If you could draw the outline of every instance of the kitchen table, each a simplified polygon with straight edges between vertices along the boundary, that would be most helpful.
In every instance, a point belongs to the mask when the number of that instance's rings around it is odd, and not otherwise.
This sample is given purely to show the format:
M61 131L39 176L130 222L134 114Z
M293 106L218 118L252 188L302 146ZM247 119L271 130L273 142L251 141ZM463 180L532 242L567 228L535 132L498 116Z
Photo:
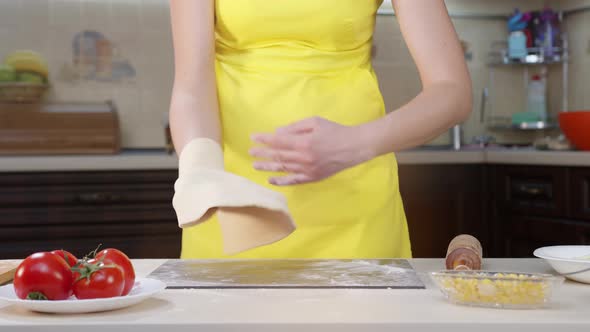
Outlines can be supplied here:
M443 259L415 259L410 262L423 279L427 289L213 289L167 290L135 306L116 311L75 315L57 315L33 313L12 305L0 304L0 331L46 331L50 332L109 331L276 331L443 331L492 331L496 332L515 331L560 331L590 331L590 285L581 284L568 281L561 286L555 296L553 305L547 309L521 310L489 309L454 305L447 302L426 276L427 272L439 270L443 267ZM536 259L486 259L484 269L509 271L554 273L544 261ZM134 260L138 276L146 276L166 260Z

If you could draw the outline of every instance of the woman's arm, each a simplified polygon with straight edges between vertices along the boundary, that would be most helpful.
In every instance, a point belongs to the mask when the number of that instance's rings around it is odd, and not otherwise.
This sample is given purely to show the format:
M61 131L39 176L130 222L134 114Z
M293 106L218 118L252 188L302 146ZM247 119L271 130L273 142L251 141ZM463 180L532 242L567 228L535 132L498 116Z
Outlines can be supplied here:
M174 50L175 74L170 109L170 125L172 138L177 154L181 152L186 144L197 137L209 138L219 142L221 140L219 115L214 64L215 53L214 44L214 0L170 0L170 9Z
M360 131L366 146L373 150L373 156L401 150L425 143L441 134L454 125L464 120L469 116L472 106L472 93L471 82L461 46L444 4L442 0L434 1L392 0L404 39L417 66L422 83L423 89L413 100L379 120L361 126Z
M290 185L317 181L380 155L405 149L422 144L440 135L451 127L467 118L471 112L472 102L471 80L465 63L461 46L449 17L443 0L418 1L414 0L392 0L404 37L419 71L423 89L413 100L400 108L375 121L352 127L340 125L322 118L314 118L306 119L277 130L275 133L254 135L253 140L263 145L252 149L250 153L258 159L253 166L258 170L287 172L285 176L274 177L268 180L275 185Z

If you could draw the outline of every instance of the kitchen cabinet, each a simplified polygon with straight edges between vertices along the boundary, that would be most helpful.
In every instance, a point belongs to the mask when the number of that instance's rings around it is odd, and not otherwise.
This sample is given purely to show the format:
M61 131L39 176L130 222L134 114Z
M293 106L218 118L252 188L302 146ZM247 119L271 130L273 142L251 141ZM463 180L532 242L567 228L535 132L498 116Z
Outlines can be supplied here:
M509 225L506 229L504 235L503 249L507 256L517 258L530 257L536 248L545 246L571 244L590 245L590 223L571 220L552 219L537 217L516 216L507 219Z
M77 255L82 255L92 250L98 245L120 248L134 258L177 258L180 253L181 234L171 202L176 171L168 170L152 171L39 172L35 173L1 173L0 179L0 259L19 258L36 251L60 248L68 249ZM455 235L465 232L475 235L484 242L487 234L483 210L483 167L476 165L401 165L400 170L400 185L410 229L414 257L444 257L448 243Z
M403 164L399 165L399 183L410 232L414 257L444 257L449 241L458 234L469 233L481 240L486 257L531 257L534 249L545 245L564 244L590 244L590 167L460 164ZM59 248L69 249L77 255L84 255L99 246L121 248L133 258L175 258L180 256L181 235L171 203L177 170L139 170L131 171L6 172L0 174L0 259L21 258L33 252Z
M81 256L93 250L101 243L103 247L117 247L124 251L132 258L173 258L179 256L181 232L177 225L176 218L171 202L176 171L100 171L102 172L24 173L0 173L0 259L21 258L33 252L61 248L70 250L76 255Z
M555 167L497 166L498 172L494 185L498 194L500 206L502 210L509 211L513 213L529 215L528 214L547 216L562 216L566 213L567 191L567 168L563 167Z
M487 207L485 198L486 186L485 177L486 167L479 165L444 165L440 164L420 165L403 164L399 168L399 177L400 187L408 224L412 246L413 256L417 258L432 257L445 257L448 245L452 238L461 233L466 233L474 235L481 241L485 251L487 251L489 231L486 216Z
M590 221L590 168L574 168L571 173L571 189L572 211L573 216L576 218L582 219Z
M590 173L590 168L574 167L525 166L508 166L498 165L493 166L489 182L493 184L492 202L495 212L492 223L493 250L494 256L507 257L531 257L535 249L542 246L566 244L571 245L581 245L590 244L590 199L589 195Z

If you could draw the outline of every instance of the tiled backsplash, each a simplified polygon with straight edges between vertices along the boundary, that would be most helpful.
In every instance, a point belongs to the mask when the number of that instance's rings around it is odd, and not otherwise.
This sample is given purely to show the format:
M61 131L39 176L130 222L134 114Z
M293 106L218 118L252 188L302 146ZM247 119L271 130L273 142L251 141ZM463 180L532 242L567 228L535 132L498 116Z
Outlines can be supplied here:
M167 0L1 0L0 8L0 57L16 49L32 49L42 54L48 60L52 87L50 99L64 101L99 101L111 99L118 105L123 133L123 144L127 147L164 147L164 132L163 121L168 109L173 76L173 53ZM421 89L416 69L406 47L394 16L378 16L375 39L377 50L374 61L388 109L392 110L414 97ZM488 84L488 70L485 58L492 41L505 39L506 30L504 22L491 20L454 19L459 36L468 43L472 59L468 62L474 83L474 113L465 126L465 139L487 132L484 125L479 120L479 106L482 89ZM567 24L572 52L570 103L571 108L590 108L590 59L588 50L590 37L590 13L572 15ZM511 110L523 108L522 71L503 68L496 73L497 86L495 108L508 115ZM514 6L526 9L541 8L545 2L541 0L500 1L478 0L447 0L449 10L463 13L488 11L496 13L509 13ZM90 67L79 64L89 60L82 55L95 53L108 54L108 60L103 61L98 72L92 62ZM503 141L531 140L531 135L508 135L504 133L492 133ZM86 41L101 36L107 41L102 49L88 49ZM559 91L549 94L553 110L559 105ZM578 0L562 1L558 5L582 3ZM449 138L443 134L436 142L444 144ZM549 86L558 88L559 82L552 79ZM551 70L551 77L559 77L559 71Z
M173 76L173 53L167 0L5 0L0 2L0 53L2 57L16 49L30 49L41 53L47 61L50 69L51 93L48 97L52 100L97 102L112 99L118 107L122 130L123 145L127 147L164 147L164 119L168 109ZM94 73L95 67L91 60L86 60L91 66L76 66L74 48L79 47L85 49L88 56L100 50L89 49L87 41L100 35L107 40L108 69L99 73Z

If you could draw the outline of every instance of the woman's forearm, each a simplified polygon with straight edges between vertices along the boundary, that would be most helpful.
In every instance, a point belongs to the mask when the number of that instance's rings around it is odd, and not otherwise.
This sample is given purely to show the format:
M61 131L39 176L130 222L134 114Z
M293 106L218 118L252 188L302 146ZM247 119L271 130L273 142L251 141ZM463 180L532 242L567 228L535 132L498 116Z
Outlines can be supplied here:
M188 91L178 88L174 88L170 108L170 116L169 120L172 138L176 152L179 154L187 143L195 138L202 137L209 138L221 143L221 135L220 122L216 96L215 91L206 93L202 90Z
M215 66L214 0L170 0L170 9L174 51L175 73L169 116L170 128L175 150L179 155L188 142L196 138L205 137L220 142L221 134L216 85Z
M422 1L408 0L392 0L404 39L417 66L423 88L420 94L404 106L390 113L385 118L360 126L361 144L374 156L405 149L422 144L440 135L454 125L466 119L470 115L472 104L472 94L471 81L460 42L449 17L443 0Z
M410 102L380 119L360 126L359 130L361 148L366 149L369 154L369 158L378 156L386 153L398 151L409 148L428 142L446 131L454 125L466 119L470 115L472 104L471 85L467 82L461 83L451 82L432 83Z

